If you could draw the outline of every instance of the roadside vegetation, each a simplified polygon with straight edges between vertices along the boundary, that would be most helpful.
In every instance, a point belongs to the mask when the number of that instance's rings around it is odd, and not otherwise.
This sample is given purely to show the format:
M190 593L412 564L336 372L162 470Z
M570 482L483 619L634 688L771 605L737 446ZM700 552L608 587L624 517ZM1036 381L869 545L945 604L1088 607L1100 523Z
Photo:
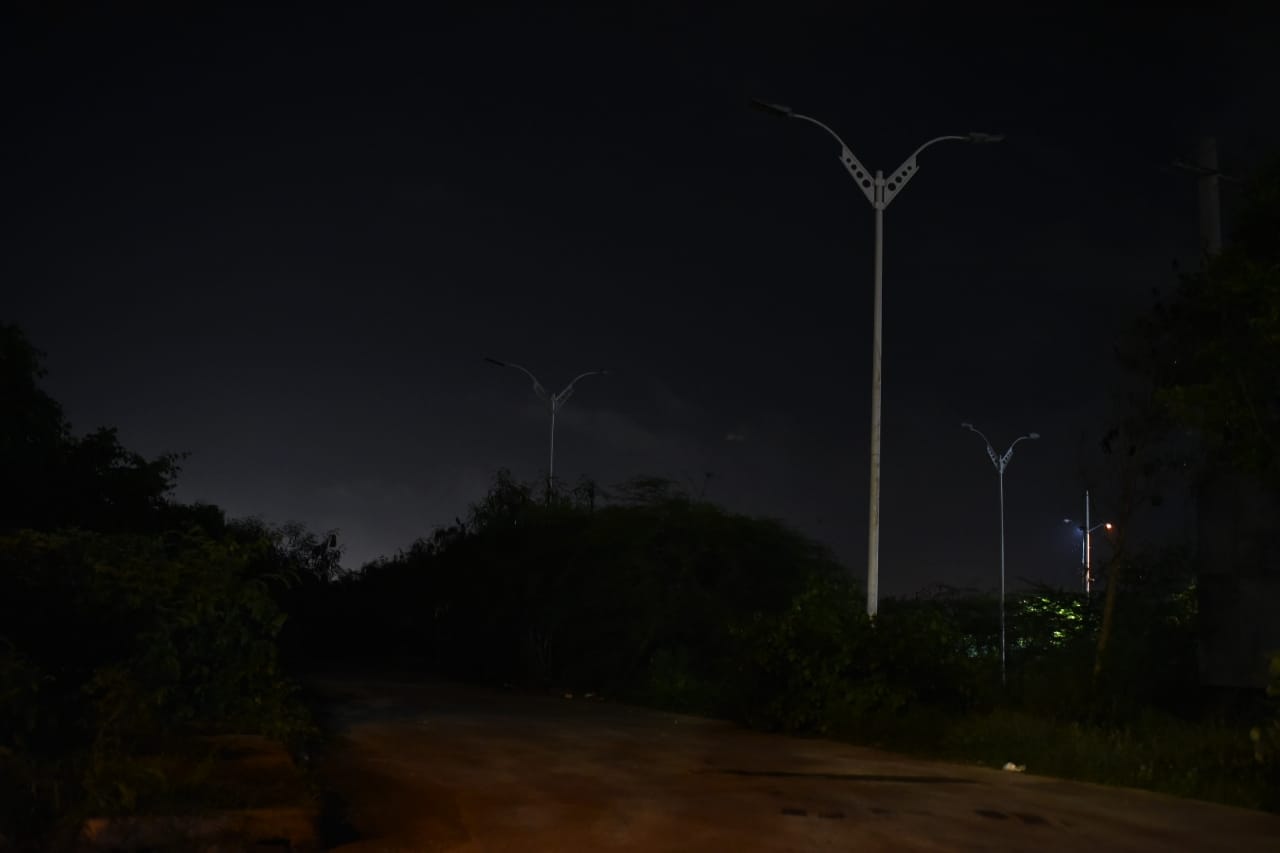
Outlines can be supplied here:
M1257 740L1258 727L1276 726L1277 709L1261 691L1213 691L1200 686L1196 655L1197 598L1191 557L1180 551L1128 557L1110 641L1099 669L1098 644L1106 598L1044 588L1019 591L1008 598L1008 679L1002 687L999 672L999 601L993 595L949 588L883 602L874 621L866 617L864 592L823 549L769 520L743 518L691 498L673 484L646 480L605 503L598 488L556 495L548 505L542 488L502 476L465 523L325 587L321 612L343 614L329 622L328 651L350 669L384 666L489 685L507 684L583 694L730 719L762 730L827 736L921 755L999 767L1011 761L1030 772L1148 789L1280 811L1280 761Z
M1125 538L1133 520L1170 493L1218 475L1236 478L1274 496L1280 494L1280 398L1275 395L1275 367L1280 361L1280 167L1277 158L1251 184L1231 247L1179 279L1176 287L1119 342L1115 418L1101 429L1087 475L1118 529L1097 596L1052 589L1017 590L1008 599L1008 683L999 677L999 601L985 592L941 589L882 603L874 622L865 615L864 593L828 553L773 521L734 516L662 480L637 480L608 493L587 482L549 496L502 473L465 520L326 588L330 651L385 661L391 649L409 666L461 679L547 685L735 719L764 730L823 734L930 755L1002 766L1008 761L1044 773L1280 810L1280 682L1270 690L1214 690L1201 685L1197 651L1203 620L1197 579L1214 570L1183 549L1138 550Z
M177 455L149 460L124 449L109 428L75 437L57 404L40 389L40 356L17 327L0 326L0 464L5 474L0 500L0 848L54 849L67 843L85 818L154 811L175 812L239 804L236 792L210 784L211 734L261 734L294 744L312 733L309 713L281 668L278 640L290 597L312 567L290 554L288 534L254 522L228 523L215 507L179 505L168 497L179 470Z

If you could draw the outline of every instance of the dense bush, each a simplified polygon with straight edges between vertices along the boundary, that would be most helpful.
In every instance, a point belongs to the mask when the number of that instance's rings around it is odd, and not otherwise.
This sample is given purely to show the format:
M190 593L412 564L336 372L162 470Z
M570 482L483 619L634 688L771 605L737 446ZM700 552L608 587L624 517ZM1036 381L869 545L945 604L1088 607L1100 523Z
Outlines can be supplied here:
M286 738L301 731L306 722L278 665L274 639L284 620L262 580L247 574L252 549L192 532L153 537L88 533L20 531L0 538L0 619L5 639L0 648L0 752L11 786L21 781L26 787L9 791L10 821L22 814L126 811L165 786L166 780L142 771L135 758L172 733L236 731Z
M1250 730L1254 761L1269 782L1270 798L1265 806L1280 811L1280 649L1269 656L1269 678L1266 694L1268 700L1260 720Z
M259 733L285 739L309 731L306 713L279 669L276 639L286 618L280 607L311 565L295 558L276 531L249 523L229 523L217 507L178 504L169 497L181 457L172 454L149 460L121 447L113 429L99 429L81 437L73 435L59 405L40 389L40 356L16 327L0 324L0 559L0 839L22 840L40 836L60 817L71 823L88 812L109 813L154 805L175 786L149 758L195 733Z
M631 483L614 499L594 491L590 500L565 494L548 503L534 498L535 491L502 473L489 495L472 509L467 521L332 586L334 595L344 601L346 649L376 656L390 649L453 677L643 692L656 672L686 668L702 689L722 678L730 665L729 623L744 614L782 610L810 574L838 572L827 552L773 521L743 518L689 498L669 484L653 480Z
M737 715L750 725L771 730L800 731L824 731L871 712L896 712L908 701L904 691L895 687L875 644L864 596L845 578L838 576L814 576L781 613L770 615L757 613L735 625L732 634L738 643L736 705Z

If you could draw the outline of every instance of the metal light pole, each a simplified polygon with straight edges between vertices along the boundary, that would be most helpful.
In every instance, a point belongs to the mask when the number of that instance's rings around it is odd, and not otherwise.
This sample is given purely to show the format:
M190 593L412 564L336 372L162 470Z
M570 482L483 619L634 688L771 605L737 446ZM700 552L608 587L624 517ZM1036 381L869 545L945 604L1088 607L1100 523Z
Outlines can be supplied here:
M1081 554L1084 591L1087 596L1091 594L1094 577L1091 568L1091 538L1093 531L1102 528L1109 530L1115 529L1111 522L1103 522L1095 525L1091 523L1090 515L1091 511L1090 493L1086 489L1085 496L1085 511L1083 524L1076 525L1076 529L1082 532L1082 550ZM1073 520L1069 518L1063 518L1064 523L1073 524Z
M556 416L560 409L572 394L576 383L585 377L593 375L606 375L610 372L604 369L582 373L576 377L559 394L549 394L535 376L527 369L517 364L500 361L486 356L484 361L500 367L508 367L521 371L531 379L535 393L547 404L550 414L550 441L549 464L547 483L547 500L550 501L553 488Z
M873 331L870 472L870 492L868 550L867 611L873 617L878 611L880 458L881 435L882 331L883 225L883 212L917 170L917 157L923 150L936 143L950 140L977 143L1001 142L1003 135L972 132L968 134L940 136L921 144L887 179L881 170L871 173L864 167L834 130L819 120L794 112L790 107L753 99L753 103L759 108L774 115L802 120L818 126L833 138L841 147L840 160L875 211Z
M1082 551L1082 562L1084 578L1084 590L1087 595L1091 594L1093 579L1091 568L1091 540L1092 532L1100 528L1111 530L1113 526L1109 521L1090 526L1090 497L1087 489L1085 495L1085 508L1084 523L1081 528L1083 532Z
M969 423L962 423L961 426L976 433L984 440L988 454L999 475L1000 525L1000 624L1001 646L1001 674L1002 684L1006 683L1006 638L1005 597L1006 585L1004 519L1003 483L1003 474L1013 454L1014 446L1023 440L1040 438L1039 434L1035 432L1019 437L1008 448L1003 455L998 455L984 434Z

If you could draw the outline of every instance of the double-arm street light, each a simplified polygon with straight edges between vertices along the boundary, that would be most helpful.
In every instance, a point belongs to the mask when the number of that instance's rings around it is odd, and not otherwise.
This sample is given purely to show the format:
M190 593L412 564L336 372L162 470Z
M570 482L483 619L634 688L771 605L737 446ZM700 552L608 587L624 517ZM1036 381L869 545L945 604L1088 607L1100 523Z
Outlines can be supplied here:
M1023 440L1039 438L1039 434L1034 431L1015 440L1002 455L998 455L985 435L970 423L962 423L961 426L979 435L984 441L990 459L999 474L1000 530L1000 631L1001 653L1001 674L1002 684L1006 683L1006 640L1005 617L1005 592L1006 588L1004 518L1003 485L1003 474L1012 457L1015 445Z
M550 415L550 448L547 484L547 499L550 500L553 490L556 417L560 409L572 394L576 383L587 376L596 375L607 375L609 371L604 369L585 372L577 376L559 394L549 394L532 372L520 365L485 357L485 361L496 366L512 368L520 371L530 378L536 395L547 404Z
M790 107L753 99L755 107L778 116L806 121L822 129L840 145L840 160L875 211L873 333L870 474L870 493L868 551L867 613L874 616L878 608L878 565L881 421L883 229L883 212L916 172L918 155L928 147L943 141L958 141L974 143L990 143L1002 141L1003 135L973 132L963 135L948 135L936 137L919 146L887 179L879 169L872 173L865 168L834 130L817 119L794 112Z

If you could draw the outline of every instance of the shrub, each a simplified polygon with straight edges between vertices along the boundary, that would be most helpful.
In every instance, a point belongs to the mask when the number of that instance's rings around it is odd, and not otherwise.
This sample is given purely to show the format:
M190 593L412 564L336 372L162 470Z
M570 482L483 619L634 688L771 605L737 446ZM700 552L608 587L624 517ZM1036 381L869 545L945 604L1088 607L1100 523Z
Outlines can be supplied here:
M9 820L21 822L20 816L65 810L68 804L108 812L131 810L165 783L134 760L151 743L175 733L233 731L287 738L304 732L307 718L278 669L274 639L284 620L262 581L244 577L249 550L195 533L171 533L163 537L113 536L76 531L49 533L22 531L0 538L0 624L6 634L0 648L0 719L11 736L0 744L4 776L22 781L25 795L9 802Z
M734 626L732 635L740 645L735 694L736 715L749 725L770 730L822 732L869 712L895 712L907 702L907 695L891 683L874 648L872 626L865 612L865 598L851 581L839 575L813 575L780 615L756 614Z

